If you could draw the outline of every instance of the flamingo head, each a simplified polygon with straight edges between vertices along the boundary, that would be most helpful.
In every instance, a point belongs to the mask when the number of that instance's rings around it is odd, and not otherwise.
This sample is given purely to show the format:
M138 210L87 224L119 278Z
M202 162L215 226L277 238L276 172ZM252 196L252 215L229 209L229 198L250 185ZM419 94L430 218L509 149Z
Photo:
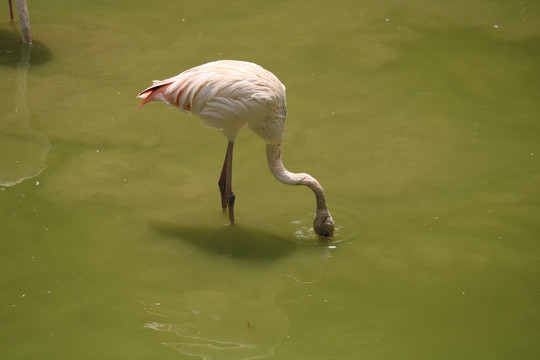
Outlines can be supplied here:
M324 240L328 241L332 239L334 235L334 230L335 228L334 221L328 210L324 210L316 212L313 224L313 228L315 232L318 236L320 240Z

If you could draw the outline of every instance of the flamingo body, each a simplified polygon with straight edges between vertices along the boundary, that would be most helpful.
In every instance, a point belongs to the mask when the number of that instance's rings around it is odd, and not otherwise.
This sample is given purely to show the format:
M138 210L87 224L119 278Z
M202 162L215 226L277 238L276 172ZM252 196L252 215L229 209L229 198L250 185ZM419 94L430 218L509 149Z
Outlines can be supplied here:
M242 61L216 61L193 68L171 78L156 82L150 87L142 92L139 97L144 99L139 107L151 101L161 101L184 110L200 117L207 126L220 129L229 141L234 141L239 130L246 127L257 134L267 143L277 143L282 141L286 116L286 104L285 87L275 75L256 64Z
M281 160L281 147L286 117L286 102L285 87L275 75L256 64L243 61L222 60L201 65L185 71L176 76L160 81L154 81L153 85L141 92L138 97L143 99L139 107L149 102L160 101L198 116L207 126L219 129L229 141L224 163L218 184L220 189L223 209L229 209L230 224L234 223L234 207L235 197L231 187L232 173L232 150L238 131L244 128L250 129L267 143L267 161L272 174L283 183L291 185L305 185L314 192L317 205L314 221L314 230L321 239L332 239L334 231L334 222L327 207L324 191L316 179L305 173L296 174L285 170Z

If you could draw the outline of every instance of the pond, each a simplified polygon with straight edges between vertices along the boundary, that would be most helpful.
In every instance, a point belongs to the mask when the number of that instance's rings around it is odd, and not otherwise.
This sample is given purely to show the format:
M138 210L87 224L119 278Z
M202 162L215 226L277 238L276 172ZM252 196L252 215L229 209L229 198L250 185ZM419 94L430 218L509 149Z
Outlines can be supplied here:
M0 26L0 185L0 359L116 358L135 359L535 359L540 356L540 143L540 8L535 1L321 1L79 1L30 2L29 9L34 46L22 46L17 22L10 25L7 4L0 8L4 16ZM155 80L170 77L194 66L221 58L256 62L276 74L287 87L288 116L283 147L283 162L290 171L311 173L323 185L337 229L333 242L318 242L311 229L315 203L308 188L280 185L267 169L264 143L252 132L240 131L235 147L233 176L236 224L232 227L221 207L217 182L228 142L217 130L206 128L198 118L157 103L138 109L136 95Z

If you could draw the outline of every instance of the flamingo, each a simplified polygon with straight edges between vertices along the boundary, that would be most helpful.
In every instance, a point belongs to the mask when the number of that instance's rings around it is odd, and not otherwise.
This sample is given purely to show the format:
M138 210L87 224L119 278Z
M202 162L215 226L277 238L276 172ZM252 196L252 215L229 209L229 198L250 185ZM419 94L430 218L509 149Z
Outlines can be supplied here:
M225 158L218 183L221 195L222 210L228 210L230 224L234 224L234 210L235 196L232 190L232 162L234 141L240 129L247 128L255 133L266 142L266 152L269 169L277 180L288 185L305 185L313 191L316 201L316 210L313 223L314 232L323 240L331 240L334 234L334 221L328 209L324 190L315 178L305 173L293 173L286 170L281 160L282 144L286 115L286 102L285 87L273 73L256 64L244 61L220 60L201 65L185 71L176 76L160 81L154 81L153 85L139 93L137 97L143 99L138 108L150 102L159 101L198 116L209 127L220 129L228 141Z

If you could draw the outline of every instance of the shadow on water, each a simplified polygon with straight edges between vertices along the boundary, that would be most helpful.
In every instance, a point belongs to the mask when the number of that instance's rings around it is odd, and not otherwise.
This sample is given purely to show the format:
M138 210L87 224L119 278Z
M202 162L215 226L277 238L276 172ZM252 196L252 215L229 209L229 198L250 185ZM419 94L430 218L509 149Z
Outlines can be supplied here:
M24 44L23 43L20 34L13 25L13 30L9 30L5 28L0 29L0 65L7 66L18 66L24 56L24 48L29 46ZM49 48L39 40L34 40L31 46L32 55L29 59L29 65L38 65L46 63L50 61L52 57L52 54Z
M286 239L260 229L253 229L238 225L230 226L223 226L218 228L189 226L160 222L153 222L150 227L158 232L165 234L186 242L214 255L221 255L248 260L272 260L286 256L294 250L299 245L291 240Z

